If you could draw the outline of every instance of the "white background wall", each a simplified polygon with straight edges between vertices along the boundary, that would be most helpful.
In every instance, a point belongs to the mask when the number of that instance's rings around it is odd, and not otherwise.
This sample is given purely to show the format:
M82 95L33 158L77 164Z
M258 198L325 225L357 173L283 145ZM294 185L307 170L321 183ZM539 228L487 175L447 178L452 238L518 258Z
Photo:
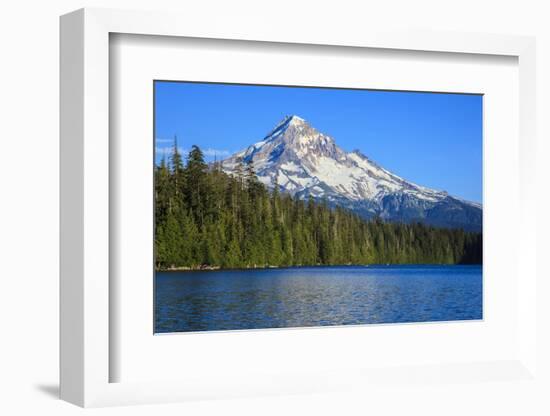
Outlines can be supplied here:
M372 22L386 22L390 25L448 30L536 35L538 39L538 81L540 226L540 267L549 278L548 267L542 263L550 245L541 237L550 235L549 216L546 211L549 173L549 128L540 121L550 115L550 15L546 1L467 0L321 1L275 0L267 1L233 1L105 0L72 1L66 0L15 0L3 2L0 13L0 83L0 170L2 198L0 202L0 329L0 414L75 414L82 410L56 399L58 380L58 31L58 16L83 6L171 10L192 13L206 25L212 13L225 15L239 24L240 19L277 20L283 30L288 25L301 25L306 30L309 25L368 25ZM550 414L547 396L550 387L534 389L530 385L486 384L473 386L465 384L436 386L436 391L420 386L397 393L388 388L386 395L358 397L344 392L325 395L266 398L93 410L100 414L148 414L152 413L207 415L230 414L424 414L468 415L479 414ZM543 351L550 352L549 327L550 307L539 301L544 320L539 323ZM550 285L544 281L538 287L541 301L550 295ZM542 352L541 364L548 375L548 360Z

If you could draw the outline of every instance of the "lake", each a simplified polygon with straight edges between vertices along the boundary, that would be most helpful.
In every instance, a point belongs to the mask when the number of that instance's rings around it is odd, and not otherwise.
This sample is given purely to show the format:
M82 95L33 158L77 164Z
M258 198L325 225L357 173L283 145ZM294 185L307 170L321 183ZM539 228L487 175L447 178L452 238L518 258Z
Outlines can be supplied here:
M273 269L231 270L175 272L157 272L155 288L155 333L177 332L342 325L463 320L482 319L482 266L434 266L416 265L412 266L372 266L300 267Z

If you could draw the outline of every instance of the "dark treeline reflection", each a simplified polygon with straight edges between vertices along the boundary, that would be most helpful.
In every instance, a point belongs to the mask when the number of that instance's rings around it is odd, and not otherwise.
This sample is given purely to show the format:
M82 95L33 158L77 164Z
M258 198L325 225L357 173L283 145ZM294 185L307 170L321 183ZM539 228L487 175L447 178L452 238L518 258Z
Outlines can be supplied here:
M345 209L329 207L326 202L304 201L278 192L277 186L271 193L258 179L251 165L241 163L235 176L225 174L217 163L208 166L199 147L193 145L185 164L176 144L168 161L164 159L155 169L156 230L155 237L156 269L213 267L232 268L309 265L382 264L480 264L482 259L482 235L457 229L436 228L419 224L401 224L384 222L378 219L366 220Z

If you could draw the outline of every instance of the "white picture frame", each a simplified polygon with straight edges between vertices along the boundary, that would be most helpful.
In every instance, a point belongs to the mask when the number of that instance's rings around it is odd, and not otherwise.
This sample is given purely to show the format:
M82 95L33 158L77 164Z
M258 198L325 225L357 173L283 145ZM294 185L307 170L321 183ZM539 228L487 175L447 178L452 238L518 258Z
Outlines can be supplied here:
M536 286L535 251L536 229L535 202L532 198L535 163L535 43L534 38L502 35L451 33L406 32L354 29L344 32L321 29L304 32L297 28L287 28L282 33L277 25L262 24L234 29L230 22L220 21L208 28L190 16L159 13L93 9L83 9L61 17L61 351L61 398L84 407L188 400L195 398L237 397L258 394L320 392L378 382L397 382L411 377L409 370L382 368L365 373L342 368L321 379L317 373L290 374L283 373L267 378L236 383L233 374L220 374L217 380L192 378L175 381L111 382L110 365L119 359L110 347L110 311L114 308L110 282L111 264L109 245L111 220L110 211L110 172L113 168L109 155L110 118L109 37L113 33L124 34L234 40L291 44L420 51L460 54L502 55L518 58L519 70L519 212L523 214L518 221L517 266L523 271L517 294L518 344L516 356L497 362L488 361L464 364L444 363L415 370L415 378L432 379L435 373L443 377L479 382L472 374L477 371L492 372L520 380L536 376Z

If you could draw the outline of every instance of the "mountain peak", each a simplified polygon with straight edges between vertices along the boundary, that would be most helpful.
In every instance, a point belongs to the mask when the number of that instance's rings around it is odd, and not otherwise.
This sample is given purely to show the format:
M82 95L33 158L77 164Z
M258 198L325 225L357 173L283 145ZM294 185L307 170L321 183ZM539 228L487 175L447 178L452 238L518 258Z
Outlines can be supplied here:
M301 127L308 126L308 123L302 118L296 115L286 115L267 135L262 142L268 140L272 139L282 134L290 127Z
M286 115L264 139L222 161L222 169L229 174L234 174L242 160L253 164L258 179L269 188L278 186L280 190L298 198L307 199L311 196L318 200L326 200L329 204L350 209L367 218L377 216L389 220L412 222L419 221L434 225L457 226L478 229L481 225L481 208L461 201L445 193L411 183L378 165L357 149L349 153L340 148L333 138L319 131L298 115Z
M289 115L291 116L287 116L290 124L300 124L305 123L305 120L302 118L296 115Z
M297 126L307 124L307 122L302 118L296 115L288 115L283 118L283 120L276 126L275 130L276 130L282 127L293 126Z

